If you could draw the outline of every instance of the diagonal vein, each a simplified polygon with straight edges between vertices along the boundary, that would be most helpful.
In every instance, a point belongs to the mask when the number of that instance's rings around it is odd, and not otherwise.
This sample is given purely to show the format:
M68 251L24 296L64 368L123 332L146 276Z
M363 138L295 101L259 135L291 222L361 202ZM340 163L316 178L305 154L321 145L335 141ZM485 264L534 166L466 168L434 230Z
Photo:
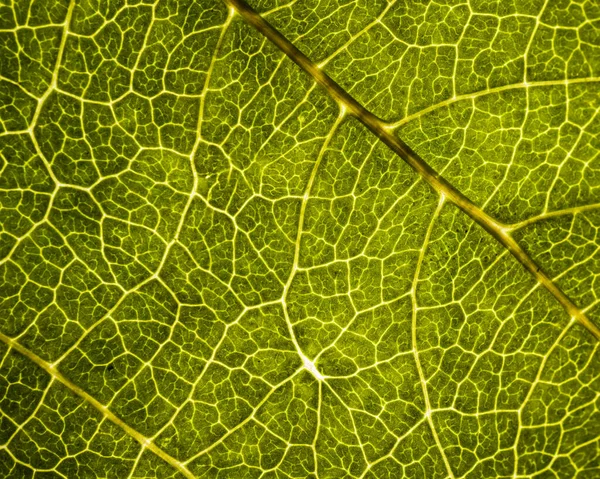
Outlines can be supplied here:
M354 116L386 145L412 168L436 191L458 207L475 221L509 251L555 298L564 308L569 315L585 327L596 339L600 340L600 330L542 270L514 239L510 234L510 230L483 211L445 179L428 164L407 144L403 140L391 133L385 123L362 105L314 63L276 29L256 12L243 0L222 0L246 21L274 44L291 60L312 77L339 104L343 111Z
M415 112L397 121L386 124L386 128L393 130L414 120L434 111L461 101L472 100L488 95L505 92L511 90L520 90L530 88L556 86L567 86L588 83L596 83L600 82L600 77L583 77L577 78L558 80L534 81L509 84L469 93L455 96L449 98Z
M433 436L435 442L444 463L448 476L452 479L455 477L449 462L448 457L442 445L433 422L431 405L427 385L427 381L420 361L417 340L417 309L418 307L416 294L421 268L435 223L439 216L445 202L445 196L441 195L438 205L428 226L421 250L420 250L411 290L412 315L411 336L412 349L426 408L425 416Z
M61 383L78 396L87 402L100 412L105 417L123 430L130 436L136 440L142 447L149 450L173 467L189 479L194 479L195 476L179 461L155 445L152 441L128 425L113 413L104 405L84 390L71 381L61 373L52 365L4 334L0 333L0 340L8 346L27 358L47 372L51 377Z

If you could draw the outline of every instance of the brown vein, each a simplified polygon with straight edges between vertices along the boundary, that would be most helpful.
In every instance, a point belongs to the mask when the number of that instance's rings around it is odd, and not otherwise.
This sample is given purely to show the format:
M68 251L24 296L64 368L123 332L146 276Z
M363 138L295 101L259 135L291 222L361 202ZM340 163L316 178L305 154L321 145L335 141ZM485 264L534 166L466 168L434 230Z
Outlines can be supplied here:
M402 140L391 133L384 122L363 106L323 71L277 30L256 12L243 0L223 0L246 21L274 44L291 60L312 77L339 104L341 109L356 118L411 167L436 191L461 209L499 242L555 297L568 313L572 317L582 324L593 335L600 340L600 330L566 295L541 269L527 254L509 233L510 230L499 223L478 207L439 174Z

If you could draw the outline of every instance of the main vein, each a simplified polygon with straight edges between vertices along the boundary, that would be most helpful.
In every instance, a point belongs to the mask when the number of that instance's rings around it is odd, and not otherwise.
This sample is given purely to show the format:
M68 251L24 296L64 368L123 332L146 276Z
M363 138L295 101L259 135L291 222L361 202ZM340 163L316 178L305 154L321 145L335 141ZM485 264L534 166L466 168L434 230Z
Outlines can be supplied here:
M222 0L237 12L244 20L272 42L276 46L290 59L322 86L331 97L340 104L342 110L356 118L411 167L436 191L458 207L475 221L508 250L558 301L570 315L587 329L596 339L600 340L600 330L541 269L513 238L510 234L510 230L491 217L472 202L438 173L417 154L409 145L389 131L389 126L368 110L316 65L293 44L255 11L243 0Z

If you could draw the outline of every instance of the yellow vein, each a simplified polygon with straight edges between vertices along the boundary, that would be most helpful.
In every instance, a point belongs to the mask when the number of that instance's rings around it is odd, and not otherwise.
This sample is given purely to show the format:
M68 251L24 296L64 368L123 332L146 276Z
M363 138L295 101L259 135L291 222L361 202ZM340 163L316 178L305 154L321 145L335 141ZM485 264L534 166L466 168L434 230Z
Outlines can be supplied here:
M410 166L435 190L461 209L499 242L555 297L568 313L600 340L600 330L564 293L541 269L527 254L509 233L508 229L484 212L447 181L419 156L414 150L398 137L392 134L384 122L364 107L316 65L278 31L242 0L223 0L232 8L249 24L270 40L295 63L325 89L328 94L341 105L342 110L355 117L384 143Z
M222 26L222 30L214 50L214 54L211 61L201 95L198 120L197 123L197 137L195 143L189 156L191 169L193 176L193 184L176 230L172 240L167 245L155 272L132 288L123 292L123 293L116 303L97 321L84 331L77 341L60 356L53 364L57 365L72 353L71 352L78 349L81 344L89 335L92 331L96 329L115 313L131 294L140 291L146 285L155 280L162 282L159 274L162 269L171 250L177 242L183 226L186 215L189 210L196 193L198 182L198 177L194 163L194 157L201 141L201 127L208 84L214 67L217 53L220 48L225 32L230 24L233 16L229 15ZM108 217L111 215L104 215Z
M562 85L566 86L576 84L600 82L600 77L587 77L581 78L557 80L526 82L505 85L488 89L452 97L411 114L395 122L385 124L385 128L390 129L394 129L435 110L463 100L475 99L479 97L511 90L547 86L558 86Z
M552 345L543 357L538 368L535 379L533 380L524 400L517 411L518 425L516 437L514 441L513 451L514 457L514 464L515 478L518 471L519 465L519 456L517 448L520 442L521 434L524 428L522 415L524 410L531 398L535 389L540 382L547 363L549 359L574 324L572 319L563 329L559 335L557 336Z
M528 218L522 221L506 226L505 229L512 231L520 229L543 220L564 216L573 215L580 213L597 209L600 209L600 203L594 203L596 204L585 205L569 208L549 212Z
M322 68L330 62L334 58L342 52L347 50L353 42L355 42L357 38L368 32L370 30L375 26L382 23L382 20L388 12L395 4L397 0L393 0L387 4L387 5L375 19L353 35L341 46L318 64L318 68Z
M445 202L445 197L442 193L438 204L426 232L422 247L419 253L411 290L412 315L411 334L412 351L414 358L423 394L426 410L425 417L431 430L434 440L440 452L448 474L450 478L454 479L454 475L447 457L441 443L433 422L431 405L427 388L427 382L421 366L417 342L417 302L416 291L421 269L434 225L441 212Z
M318 381L318 391L317 414L315 430L315 434L311 443L311 447L313 454L314 468L314 472L317 479L319 479L318 474L318 459L317 446L319 435L321 428L321 416L322 412L323 390L322 392L323 385L323 381Z
M277 384L273 385L271 390L259 402L248 416L225 433L211 444L202 450L196 453L184 462L187 464L208 453L221 444L229 437L233 435L235 432L240 430L251 421L254 421L260 424L267 430L275 435L268 427L258 421L256 416L260 409L271 397L281 387L290 381L293 381L295 377L305 369L301 366L289 376ZM282 441L289 444L287 441Z
M317 158L313 167L301 202L296 239L294 249L294 255L292 267L287 281L284 287L281 301L288 330L292 341L298 354L302 360L305 367L308 370L320 381L324 378L316 368L311 360L305 356L298 342L294 332L287 305L287 296L292 283L298 270L302 235L304 227L305 215L309 197L319 167L327 149L337 129L345 116L345 111L342 107L338 116L324 140Z
M50 85L44 94L39 98L37 107L30 125L30 131L33 137L33 129L37 123L43 105L48 96L54 91L57 85L59 70L62 63L66 41L73 11L76 2L72 0L69 5L66 17L65 16L64 26L58 51L56 64L52 74Z
M140 433L128 425L114 414L104 405L97 400L58 371L55 367L4 334L0 333L0 340L8 346L27 358L43 369L54 379L60 382L74 393L86 401L99 411L103 416L112 422L137 441L144 448L149 450L176 469L186 477L190 479L196 478L185 466L176 459L165 452Z
M55 175L50 163L42 151L38 143L34 133L42 108L50 94L56 89L58 74L62 61L72 15L75 4L75 0L71 0L67 12L65 19L62 25L62 34L60 42L56 61L49 86L42 96L38 99L34 114L28 128L23 132L29 134L36 151L45 165L49 175L56 186L61 184ZM19 246L35 229L37 225L47 220L51 210L56 193L56 189L53 190L45 215L42 220L36 223L28 230L26 234L17 239L17 240L9 252L0 262L0 264L9 261L13 254Z
M175 468L185 476L191 479L195 477L186 467L185 465L165 452L153 443L151 438L145 437L112 413L109 409L64 376L57 370L56 365L72 351L77 348L85 337L116 310L130 293L138 290L150 281L157 278L158 272L129 291L125 292L113 308L82 335L77 342L54 363L48 363L11 338L0 333L0 340L32 361L49 373L53 379L58 380L74 393L88 402L98 410L108 419L121 428L129 435L142 445L142 449L148 449ZM76 2L72 1L64 23L64 30L56 66L53 73L51 85L41 98L28 131L40 156L45 160L34 135L33 131L43 104L52 91L56 89L57 80L73 8ZM199 143L201 116L198 122L198 138L190 157L191 161ZM233 15L229 15L218 43L216 49L220 46L224 32L231 21ZM197 177L194 167L194 187L190 195L190 200L186 206L186 212L189 207L189 203L195 192L197 181ZM179 235L185 212L177 230L176 236L169 246L176 241L177 236ZM201 99L201 110L203 110L206 90L206 84ZM157 272L161 269L168 251L168 246L165 253ZM59 184L53 174L49 164L48 168L55 182ZM209 72L209 77L214 63L214 57Z

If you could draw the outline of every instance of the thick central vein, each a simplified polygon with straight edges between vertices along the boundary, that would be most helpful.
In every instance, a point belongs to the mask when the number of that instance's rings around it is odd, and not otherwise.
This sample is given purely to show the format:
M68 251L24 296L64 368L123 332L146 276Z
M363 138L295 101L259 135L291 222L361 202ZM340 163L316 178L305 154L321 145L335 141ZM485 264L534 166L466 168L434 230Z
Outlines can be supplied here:
M384 122L363 106L323 71L277 30L256 12L243 0L223 0L247 22L267 38L319 84L323 87L330 96L339 103L342 109L355 117L412 168L435 190L458 207L475 221L500 243L553 295L569 314L600 340L600 330L541 269L514 239L507 228L483 211L439 174L416 153L409 145L389 131Z

